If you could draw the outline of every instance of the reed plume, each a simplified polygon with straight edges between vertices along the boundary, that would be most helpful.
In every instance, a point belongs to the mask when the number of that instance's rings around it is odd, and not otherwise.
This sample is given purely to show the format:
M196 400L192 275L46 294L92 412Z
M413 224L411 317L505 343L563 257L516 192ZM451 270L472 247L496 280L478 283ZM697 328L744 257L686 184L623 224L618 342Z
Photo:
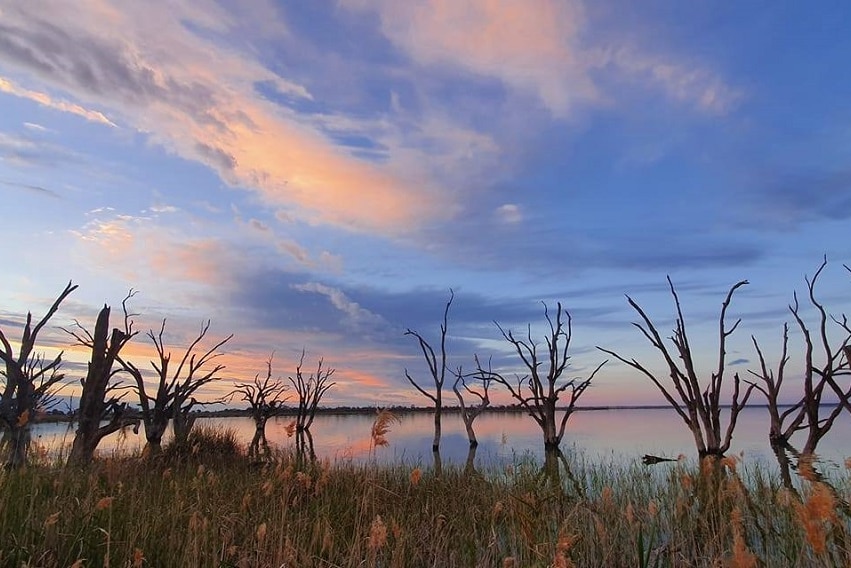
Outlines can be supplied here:
M371 441L373 449L382 446L388 446L389 442L386 436L390 431L392 424L401 422L399 418L387 409L381 409L378 412L371 428Z

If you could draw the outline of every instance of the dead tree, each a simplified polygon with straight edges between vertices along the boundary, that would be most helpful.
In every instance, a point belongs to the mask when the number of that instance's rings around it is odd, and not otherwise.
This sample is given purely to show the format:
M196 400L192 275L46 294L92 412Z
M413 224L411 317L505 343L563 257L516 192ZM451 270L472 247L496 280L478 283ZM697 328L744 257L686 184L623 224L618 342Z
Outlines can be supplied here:
M789 361L788 351L789 329L788 323L783 324L782 351L776 370L769 368L762 350L755 336L751 337L759 362L759 370L748 369L748 373L760 380L757 382L749 381L757 392L762 393L766 400L769 417L769 441L776 454L778 449L784 449L788 447L791 436L799 429L806 416L803 406L804 398L799 399L796 403L781 410L780 401L781 393L786 375L786 366Z
M489 395L489 389L492 379L489 373L490 369L485 373L477 373L471 376L465 376L460 366L455 374L456 379L453 385L453 390L459 402L462 420L465 426L470 447L475 448L478 444L473 425L475 420L490 404ZM466 393L479 400L476 404L472 406L467 404L463 392L459 389L459 385L463 388ZM482 388L475 388L470 386L467 382L468 378L480 382ZM477 367L481 367L477 357L476 359Z
M498 372L486 371L479 366L479 372L507 388L510 394L535 421L542 430L546 452L558 452L568 420L575 410L577 402L590 385L592 380L607 361L600 363L587 378L562 378L570 361L569 351L572 338L572 319L570 313L558 302L555 322L550 315L546 303L544 303L544 315L550 331L545 338L545 350L540 349L542 345L532 338L531 325L527 325L526 338L517 338L511 330L505 330L499 323L495 323L504 339L510 343L526 370L526 374L516 376L513 382ZM569 392L560 420L557 419L559 400Z
M62 352L49 362L42 356L34 353L36 342L40 331L57 311L60 305L77 287L70 280L43 317L33 327L31 311L27 313L26 320L16 356L10 342L0 329L0 358L4 365L2 373L2 392L0 392L0 425L3 429L8 451L6 462L6 468L18 468L26 463L31 421L35 416L39 401L47 398L63 376L58 370L62 362Z
M318 406L324 396L337 383L329 382L336 369L328 367L324 369L324 360L320 358L315 373L311 373L305 377L303 370L305 352L303 349L297 366L295 377L290 376L288 379L292 385L298 399L296 422L296 433L308 431L314 420Z
M209 319L202 324L199 334L186 349L176 370L169 376L169 365L171 358L171 352L166 353L163 338L165 319L157 336L152 333L149 334L157 352L159 361L151 363L158 377L167 377L171 399L170 407L173 433L176 444L185 444L197 417L190 413L192 409L199 402L193 397L201 387L220 378L219 373L225 368L225 364L215 364L211 369L204 369L207 365L222 355L219 349L234 337L232 333L198 356L195 350L207 334L211 323Z
M422 335L408 328L404 335L415 337L428 367L434 387L434 394L428 391L412 378L407 369L405 369L405 375L407 379L422 395L431 400L434 405L434 435L432 447L433 454L439 452L441 436L442 400L442 393L445 380L447 354L446 349L446 338L448 327L448 314L454 298L454 292L450 288L450 296L445 307L443 321L440 327L440 361L438 362L435 352L430 344Z
M176 443L185 442L194 424L195 417L189 413L197 402L194 396L201 387L220 378L218 374L225 366L219 363L208 370L204 368L212 361L222 355L218 350L234 336L232 334L217 343L199 356L195 351L206 336L210 326L210 320L203 322L199 333L186 349L175 370L170 368L172 353L166 350L164 342L164 333L166 322L164 318L158 333L151 330L147 334L154 346L157 353L157 360L149 362L156 376L157 383L156 392L152 394L147 388L141 371L131 362L120 359L122 366L134 379L136 392L139 399L146 437L145 455L159 453L164 435L171 420Z
M282 413L283 409L283 403L290 398L284 395L288 387L279 379L272 380L272 354L266 362L267 369L265 378L261 379L259 374L255 375L253 382L249 384L238 384L224 399L232 402L236 397L249 405L249 412L255 424L255 432L249 447L249 456L258 456L261 445L268 454L268 443L265 432L266 423L269 419Z
M82 389L77 417L78 425L68 460L71 465L86 465L92 461L96 448L103 438L125 427L133 425L138 429L138 420L128 416L127 405L122 399L127 392L119 394L120 385L112 379L123 370L115 365L122 349L137 333L133 328L133 321L127 311L127 302L133 295L132 290L122 302L124 313L124 329L113 328L109 333L110 307L106 305L99 311L93 335L77 321L75 329L65 331L75 338L77 344L89 348L91 353L86 376L82 380Z
M760 382L752 385L766 397L771 423L769 436L772 445L796 452L788 443L792 435L801 431L806 432L806 439L800 454L804 456L812 455L823 437L828 433L843 410L851 411L851 384L842 384L845 377L851 376L851 325L844 314L839 317L831 316L817 297L815 290L819 278L828 264L825 258L812 278L805 278L809 302L817 313L815 333L804 320L796 293L789 309L802 335L804 343L804 368L802 374L802 396L796 404L780 413L778 401L788 359L788 325L784 324L781 358L775 375L768 367L759 344L753 339L760 363L760 370L751 372ZM832 339L829 328L832 322L842 335L839 340Z
M672 281L668 276L667 281L675 304L677 316L673 335L669 338L675 348L673 354L665 343L651 320L644 311L631 297L627 296L627 300L642 320L633 324L660 353L666 363L674 390L674 395L658 377L635 359L627 359L608 349L597 348L639 371L653 382L687 426L693 435L700 458L723 456L729 449L739 414L746 404L754 387L750 385L741 393L741 381L737 372L733 376L733 392L729 410L729 421L724 429L721 416L724 405L721 400L724 385L726 366L726 341L740 324L741 318L728 328L725 319L728 308L735 291L749 282L745 281L738 282L730 288L723 302L719 318L717 366L705 384L698 375L679 299Z

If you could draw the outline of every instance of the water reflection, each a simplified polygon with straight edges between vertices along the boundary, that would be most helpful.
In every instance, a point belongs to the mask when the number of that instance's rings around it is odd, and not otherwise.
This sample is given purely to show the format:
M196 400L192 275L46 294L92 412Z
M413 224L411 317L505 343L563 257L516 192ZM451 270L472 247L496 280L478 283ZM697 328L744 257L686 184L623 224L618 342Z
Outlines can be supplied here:
M279 417L268 421L266 434L270 447L300 452L305 456L362 462L373 460L380 463L404 463L426 467L451 464L472 469L510 464L525 456L543 463L545 459L540 429L531 418L521 413L505 413L490 411L482 414L475 423L479 445L472 453L461 416L454 413L446 413L440 455L434 456L431 449L433 421L429 413L402 413L388 434L389 446L373 448L370 435L374 414L318 415L311 429L312 436L291 437L286 433L291 417ZM575 445L587 459L594 461L639 461L644 454L673 457L683 453L691 459L695 454L692 436L674 412L666 409L620 409L576 412L570 421L563 445L565 451ZM777 460L767 440L768 416L764 408L749 408L741 413L731 453L744 452L746 460L758 460L776 469ZM851 421L839 421L821 444L820 467L839 467L851 452ZM40 424L34 427L34 440L54 451L70 443L74 432L65 424ZM141 451L145 436L126 433L123 440L117 434L106 438L100 448L100 453L116 451ZM255 432L254 421L246 418L202 419L197 423L211 423L234 429L239 439L248 445Z

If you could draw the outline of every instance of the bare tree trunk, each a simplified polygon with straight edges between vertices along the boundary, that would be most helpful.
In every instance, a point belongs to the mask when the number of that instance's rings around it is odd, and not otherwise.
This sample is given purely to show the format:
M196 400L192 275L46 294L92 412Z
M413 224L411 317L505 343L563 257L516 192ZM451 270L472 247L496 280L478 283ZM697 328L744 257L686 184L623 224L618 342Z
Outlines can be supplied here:
M569 351L572 338L572 317L559 301L555 320L550 316L548 308L544 302L544 316L550 330L543 345L533 339L529 325L525 337L516 337L512 330L506 330L495 322L504 339L510 343L528 372L525 376L517 377L516 386L498 372L485 371L477 361L479 373L505 386L511 395L527 412L541 428L546 453L557 451L565 432L567 421L576 409L576 403L589 386L593 379L607 361L601 363L584 379L573 378L564 380L562 376L570 360ZM569 390L559 425L556 419L558 400L564 394Z
M798 494L797 490L794 486L791 474L791 463L785 447L772 444L772 449L778 463L781 478L784 488L792 492L797 496Z
M752 338L760 363L758 371L748 371L761 382L750 384L766 397L770 419L769 439L773 447L790 449L789 440L794 433L803 430L807 432L802 454L809 455L815 453L820 442L843 412L851 409L851 388L840 386L841 378L851 375L851 361L847 358L851 351L851 326L846 315L838 317L829 313L816 296L816 285L827 264L825 258L812 278L805 278L809 301L816 313L816 324L812 330L801 314L797 293L793 294L793 301L789 309L802 335L804 342L804 367L802 375L802 394L797 403L780 413L779 400L788 360L788 323L783 325L782 351L776 372L768 367L757 340ZM831 336L828 325L832 322L841 336L837 339ZM834 403L823 399L827 388L828 396L832 390L838 400Z
M741 381L737 372L733 374L732 394L726 428L722 425L721 416L724 406L721 402L721 396L727 392L723 387L728 364L726 346L729 337L741 322L740 318L731 326L726 325L726 315L733 296L737 289L748 284L747 280L739 281L730 288L722 304L718 322L718 351L716 368L703 380L699 377L687 332L680 301L672 280L667 278L676 309L675 329L669 339L675 348L672 352L647 314L631 297L627 296L628 304L640 315L641 322L633 324L663 357L667 367L672 389L664 384L656 374L634 359L628 359L610 350L598 347L602 351L611 355L627 365L639 371L654 383L669 404L677 413L692 433L699 457L721 457L729 450L739 414L745 406L755 386L752 382L741 393Z
M489 406L489 387L491 379L483 373L474 373L474 375L482 384L482 390L477 390L472 388L466 383L466 379L460 366L456 374L456 379L453 385L453 390L459 402L462 420L464 424L471 449L479 445L474 430L474 420ZM468 406L458 385L461 384L466 392L473 395L480 400L477 406ZM478 358L476 358L477 367L481 368Z
M469 446L464 469L464 472L468 474L475 473L477 472L475 465L475 460L477 452L477 444L471 443Z
M311 461L315 461L316 457L315 453L313 437L309 429L306 429L300 432L296 431L296 447L297 457L301 460L308 459Z
M172 424L175 443L179 445L187 443L189 436L197 418L197 416L188 412L176 412L172 420Z
M248 454L250 458L258 458L262 447L263 453L267 456L270 452L269 447L265 432L266 420L265 418L261 418L255 422L255 431L251 442L249 446L249 450Z
M295 391L298 398L296 421L296 432L308 431L314 421L318 406L324 396L337 383L328 381L335 372L335 368L323 368L324 360L319 358L316 373L310 373L306 378L302 370L306 353L303 348L296 370L296 376L288 378Z
M445 378L447 357L446 340L448 329L448 314L454 298L454 293L450 288L450 297L445 306L443 319L440 329L440 360L438 360L434 350L427 340L417 332L408 329L405 334L416 338L428 366L435 389L434 394L427 391L410 375L406 368L405 375L408 381L424 396L433 402L435 410L434 419L435 426L432 447L433 452L439 452L441 433L442 393Z
M31 440L31 432L29 423L21 426L17 426L4 430L3 441L0 447L5 447L8 454L6 465L6 469L17 469L26 465L28 450Z
M91 462L96 448L101 440L106 436L132 424L138 428L138 420L129 419L124 416L127 405L120 402L121 396L108 398L108 393L115 387L109 383L114 375L113 366L122 348L135 334L130 323L125 318L125 332L115 328L109 335L110 308L105 305L99 312L93 336L83 329L82 334L72 333L81 344L91 349L91 356L80 399L78 426L69 456L69 463L75 465L85 465ZM104 420L108 420L108 424L100 425Z
M441 393L439 390L436 396L434 418L434 434L432 446L432 452L439 452L440 443L442 432L442 426L441 422L442 414L442 398Z
M51 396L51 390L64 376L57 372L63 361L61 352L48 364L41 355L33 354L39 333L50 319L58 310L61 303L78 287L69 282L42 318L33 325L32 313L28 312L20 341L15 354L11 343L0 328L0 362L4 363L0 376L0 426L3 430L6 441L5 448L7 454L5 466L9 469L25 466L30 437L30 425L35 416L38 404Z
M152 457L158 455L162 452L162 439L167 429L168 423L167 417L165 420L157 419L147 420L144 424L146 440L146 444L143 452L143 456L148 457Z

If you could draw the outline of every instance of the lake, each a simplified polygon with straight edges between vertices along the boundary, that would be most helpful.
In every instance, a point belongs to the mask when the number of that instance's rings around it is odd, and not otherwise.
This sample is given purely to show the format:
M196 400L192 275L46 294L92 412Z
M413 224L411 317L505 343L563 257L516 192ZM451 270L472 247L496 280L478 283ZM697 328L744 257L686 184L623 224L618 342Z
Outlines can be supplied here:
M673 410L663 408L580 410L570 418L562 446L564 450L576 449L591 461L635 461L645 454L675 457L682 453L691 458L696 454L691 434ZM429 412L400 413L400 423L394 424L388 436L389 446L372 449L370 435L374 414L318 414L312 429L316 457L359 462L373 459L381 463L401 463L430 465L433 417ZM521 458L541 458L543 454L542 436L537 424L525 413L492 411L484 413L476 420L475 427L479 443L476 459L477 466L497 466L512 463ZM767 439L767 411L763 408L747 408L740 414L731 453L743 452L747 461L758 460L771 467L774 461ZM851 421L843 414L819 447L820 461L827 467L842 467L846 457L851 456ZM463 464L467 458L468 444L460 414L448 413L444 415L441 454L443 463ZM65 423L44 423L34 426L33 438L53 453L72 440L73 434ZM143 434L135 435L129 429L124 436L111 435L102 442L99 452L132 451L141 449L144 443ZM247 444L253 435L254 425L249 417L199 419L198 424L211 423L234 429L238 437ZM295 448L295 439L287 436L286 427L292 418L280 417L267 423L267 437L271 445L283 448Z

